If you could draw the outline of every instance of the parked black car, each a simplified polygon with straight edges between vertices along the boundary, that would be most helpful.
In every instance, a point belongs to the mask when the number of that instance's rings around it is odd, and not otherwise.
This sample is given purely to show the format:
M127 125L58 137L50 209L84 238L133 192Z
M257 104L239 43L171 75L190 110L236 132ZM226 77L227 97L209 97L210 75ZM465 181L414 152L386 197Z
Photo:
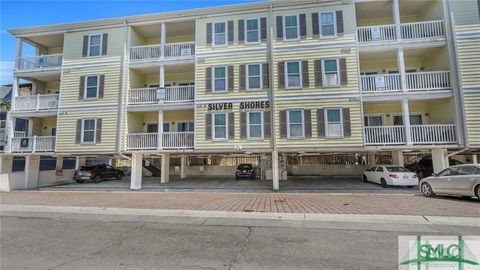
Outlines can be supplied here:
M253 180L255 180L256 177L255 170L254 166L251 164L240 164L237 168L235 176L236 176L236 180L240 179L241 178L247 178Z
M404 166L408 169L413 172L416 172L418 176L420 179L431 176L433 173L433 162L431 156L425 156L420 160L411 164ZM453 159L449 159L449 162L450 166L459 165L463 164L463 163L457 160Z
M96 183L100 182L104 179L109 178L121 179L124 175L123 171L122 171L107 164L101 164L99 165L83 166L79 169L75 171L73 179L77 182L80 183L92 181L96 182Z

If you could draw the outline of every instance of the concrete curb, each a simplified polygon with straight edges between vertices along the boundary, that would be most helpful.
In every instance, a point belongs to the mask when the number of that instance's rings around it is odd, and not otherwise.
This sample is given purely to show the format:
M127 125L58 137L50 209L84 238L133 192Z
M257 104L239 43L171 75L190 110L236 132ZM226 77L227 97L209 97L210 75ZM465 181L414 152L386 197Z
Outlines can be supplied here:
M293 213L271 213L249 212L208 211L184 210L154 209L116 208L86 207L47 206L27 205L10 205L2 204L0 207L0 212L41 212L71 214L89 214L112 215L148 216L167 217L186 217L209 218L251 219L275 220L298 221L337 222L388 224L440 225L465 226L480 226L480 218L470 217L421 216L407 215L375 215L353 214L315 214Z

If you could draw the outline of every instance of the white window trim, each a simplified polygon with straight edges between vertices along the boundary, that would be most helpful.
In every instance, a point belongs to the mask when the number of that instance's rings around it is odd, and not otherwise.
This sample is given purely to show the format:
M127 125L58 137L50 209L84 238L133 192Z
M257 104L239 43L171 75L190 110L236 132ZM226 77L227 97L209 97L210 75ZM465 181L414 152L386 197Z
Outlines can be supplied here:
M341 80L340 75L341 77L340 67L339 58L325 58L327 59L322 59L322 63L321 61L322 67L322 81L324 82L323 85L324 88L333 87L340 87L341 85ZM334 60L336 61L337 71L337 84L333 85L326 85L327 80L326 76L325 61L329 61L330 60Z
M194 121L192 120L180 120L176 122L176 132L180 132L178 127L179 127L180 124L187 124L187 129L189 129L190 125L194 125ZM192 131L187 131L189 130L185 131L181 131L184 132L193 132Z
M226 141L228 140L229 130L229 125L228 112L219 112L217 113L213 113L211 114L212 120L212 140L217 141ZM218 115L223 115L221 114L225 115L225 138L216 138L215 129L215 116Z
M325 138L344 138L344 127L343 112L343 108L337 107L327 107L329 108L324 108L324 116L325 134ZM341 135L339 136L329 136L328 127L329 122L328 121L328 110L339 110L340 114L340 121Z
M228 37L229 39L228 30L228 22L226 21L218 21L212 23L212 47L224 47L228 45ZM223 44L216 44L215 41L215 24L222 24L222 22L225 26L225 43Z
M255 91L262 90L263 88L263 65L260 63L254 63L250 64L247 64L246 67L246 89L251 91ZM260 87L258 88L251 88L249 84L249 66L251 66L252 65L258 65L259 67L260 72L259 76L260 80Z
M364 119L370 117L381 117L382 119L382 126L385 126L385 113L380 113L382 114L364 114ZM363 124L366 128L366 124L365 126L366 123L364 122Z
M303 78L302 61L288 61L284 63L285 89L299 89L303 88ZM289 86L288 81L288 64L291 63L298 63L299 67L300 86Z
M327 11L325 12L320 12L318 17L319 21L319 34L320 38L337 38L337 24L336 11ZM328 13L333 13L333 19L334 31L334 35L330 35L324 36L322 32L322 28L321 17L322 14L326 14Z
M260 18L246 18L244 21L244 38L245 44L257 44L261 43L261 23ZM249 21L250 20L257 20L257 24L258 28L257 30L258 34L258 41L252 42L248 42L247 35L248 37L247 28L247 21Z
M221 66L213 66L212 69L212 92L215 93L224 93L228 92L229 80L228 81L229 76L228 71L228 67L227 65L223 65ZM218 68L224 68L225 70L225 90L216 90L215 87L215 69Z
M87 57L100 57L102 56L103 44L103 33L93 33L95 34L91 34L88 36ZM91 56L90 54L90 50L91 44L90 46L92 36L100 36L100 51L99 49L100 54L99 55Z
M291 110L287 110L287 138L292 139L304 139L305 137L305 127L304 110L302 109L289 109ZM291 136L290 133L290 112L292 111L300 111L301 113L302 122L301 120L302 127L301 132L302 130L302 135L300 136Z
M97 118L82 118L81 131L81 144L96 144L97 130ZM94 120L94 132L93 141L91 142L85 142L84 139L84 133L85 121L89 121L87 120Z
M100 75L87 75L85 76L84 89L84 97L83 95L84 100L97 100L99 97ZM94 97L87 97L88 79L90 77L97 77L97 84L96 88L97 88L96 92L96 96Z
M247 126L247 139L250 140L263 140L264 138L264 120L263 111L249 111L246 116L247 118L246 124ZM261 131L261 136L259 137L251 137L250 134L250 119L249 115L252 113L260 113L261 119L261 125L260 123Z
M284 15L282 19L283 19L283 40L286 41L292 41L299 40L300 38L300 18L299 14L293 15L294 14L290 15ZM297 31L297 36L298 37L294 38L287 39L286 34L286 27L287 29L286 22L286 17L290 17L291 16L296 16L297 26L296 25Z

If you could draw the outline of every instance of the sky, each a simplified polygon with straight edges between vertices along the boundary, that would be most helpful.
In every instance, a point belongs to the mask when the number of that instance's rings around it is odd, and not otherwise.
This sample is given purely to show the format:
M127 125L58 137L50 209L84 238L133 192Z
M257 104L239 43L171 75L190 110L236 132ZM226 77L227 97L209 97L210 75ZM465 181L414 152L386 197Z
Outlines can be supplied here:
M15 59L16 40L12 35L7 32L7 29L63 23L135 15L188 9L223 5L238 4L250 2L257 2L262 0L135 0L85 0L81 1L77 0L61 0L51 1L29 0L0 0L0 84L12 83L12 71ZM33 49L25 48L23 53L33 53Z

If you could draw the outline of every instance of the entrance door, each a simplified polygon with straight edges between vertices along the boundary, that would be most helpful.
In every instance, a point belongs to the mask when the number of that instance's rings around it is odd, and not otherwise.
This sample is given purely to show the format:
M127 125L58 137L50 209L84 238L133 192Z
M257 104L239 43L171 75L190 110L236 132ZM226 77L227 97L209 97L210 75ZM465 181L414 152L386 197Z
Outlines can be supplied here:
M157 133L158 131L158 124L147 124L147 133Z

